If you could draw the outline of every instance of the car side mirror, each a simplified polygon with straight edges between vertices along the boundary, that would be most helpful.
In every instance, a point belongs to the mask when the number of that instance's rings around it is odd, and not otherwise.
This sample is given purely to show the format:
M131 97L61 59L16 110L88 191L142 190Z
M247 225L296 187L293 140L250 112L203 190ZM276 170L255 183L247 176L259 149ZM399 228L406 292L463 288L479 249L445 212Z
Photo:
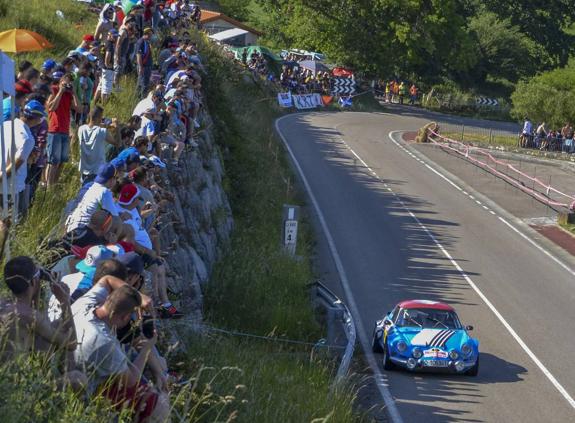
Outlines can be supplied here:
M473 326L469 325L468 324L465 328L466 330L471 331L474 329Z
M392 323L389 319L385 319L383 323L385 325L383 326L388 326L392 324Z

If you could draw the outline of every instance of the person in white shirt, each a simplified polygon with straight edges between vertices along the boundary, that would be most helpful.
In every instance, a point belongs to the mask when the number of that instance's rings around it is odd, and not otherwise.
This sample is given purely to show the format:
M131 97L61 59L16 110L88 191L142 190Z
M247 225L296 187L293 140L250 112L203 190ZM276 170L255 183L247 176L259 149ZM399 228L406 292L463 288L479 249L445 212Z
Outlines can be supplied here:
M113 216L118 216L121 214L117 205L114 200L111 190L115 182L116 170L114 166L110 164L105 164L101 166L93 184L88 189L66 221L66 232L68 233L78 228L89 224L92 214L97 210L105 209Z
M167 287L165 265L163 259L157 254L150 236L144 227L143 222L137 207L140 200L140 190L135 184L130 183L123 186L120 193L118 202L123 211L131 214L131 218L124 222L133 228L135 233L134 242L135 251L142 256L145 264L152 274L152 283L154 290L154 296L162 304L158 310L163 318L180 318L184 315L176 309L169 300L167 292Z
M5 174L0 173L0 194L4 195L3 187L4 183L3 178L7 178L8 192L8 196L11 201L11 185L14 184L14 190L16 197L16 206L19 214L24 214L27 200L24 196L26 186L27 168L27 162L34 148L35 140L29 128L39 125L46 114L44 106L36 100L27 102L22 111L21 117L14 119L13 123L9 121L4 122L3 128L4 142L5 146L4 157L6 164L6 170ZM14 162L12 162L12 143L15 147L14 156ZM14 143L12 141L12 125L14 125Z

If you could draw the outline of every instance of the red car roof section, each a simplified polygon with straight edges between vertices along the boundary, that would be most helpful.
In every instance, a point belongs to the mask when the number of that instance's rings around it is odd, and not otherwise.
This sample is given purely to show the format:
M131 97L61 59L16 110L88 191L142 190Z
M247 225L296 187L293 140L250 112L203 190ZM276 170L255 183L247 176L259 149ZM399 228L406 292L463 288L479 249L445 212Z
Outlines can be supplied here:
M400 303L399 302L399 306L403 309L410 309L421 308L434 309L448 311L455 311L453 307L444 303L434 301L424 300L407 300Z

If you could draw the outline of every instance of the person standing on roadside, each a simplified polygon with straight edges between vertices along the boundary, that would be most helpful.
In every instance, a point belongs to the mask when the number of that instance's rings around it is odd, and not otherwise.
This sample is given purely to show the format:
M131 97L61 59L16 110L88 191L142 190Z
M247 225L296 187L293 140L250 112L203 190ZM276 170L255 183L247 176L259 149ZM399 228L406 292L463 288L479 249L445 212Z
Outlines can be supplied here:
M152 46L150 40L151 37L154 32L152 28L148 27L143 30L143 36L138 41L136 45L136 56L138 79L137 87L140 100L147 95L151 76L153 63L152 50Z
M130 38L134 32L135 25L132 23L127 23L120 28L118 36L116 40L114 62L114 82L116 90L120 91L119 80L122 75L124 75L128 58L130 42Z
M60 175L62 164L69 160L70 137L69 134L72 108L77 110L80 104L73 88L72 78L72 74L64 74L59 81L51 86L52 93L48 99L49 121L47 144L48 163L47 170L47 186L50 187L57 183Z
M411 84L413 85L410 88L410 99L409 103L410 105L414 105L416 100L417 100L418 90L417 86L415 84Z

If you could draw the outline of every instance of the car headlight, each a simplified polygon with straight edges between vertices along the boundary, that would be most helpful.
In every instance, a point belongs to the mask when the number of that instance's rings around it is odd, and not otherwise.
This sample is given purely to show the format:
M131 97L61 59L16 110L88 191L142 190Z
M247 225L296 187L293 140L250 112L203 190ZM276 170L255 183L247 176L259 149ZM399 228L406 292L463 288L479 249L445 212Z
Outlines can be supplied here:
M456 350L452 350L449 352L449 356L452 360L456 360L459 356L459 355Z
M467 344L463 344L461 348L461 352L464 357L468 357L470 356L472 352L472 348Z
M415 359L417 359L421 358L423 354L421 349L417 347L413 349L412 354Z
M402 353L406 351L407 347L407 343L401 340L396 345L397 350Z

